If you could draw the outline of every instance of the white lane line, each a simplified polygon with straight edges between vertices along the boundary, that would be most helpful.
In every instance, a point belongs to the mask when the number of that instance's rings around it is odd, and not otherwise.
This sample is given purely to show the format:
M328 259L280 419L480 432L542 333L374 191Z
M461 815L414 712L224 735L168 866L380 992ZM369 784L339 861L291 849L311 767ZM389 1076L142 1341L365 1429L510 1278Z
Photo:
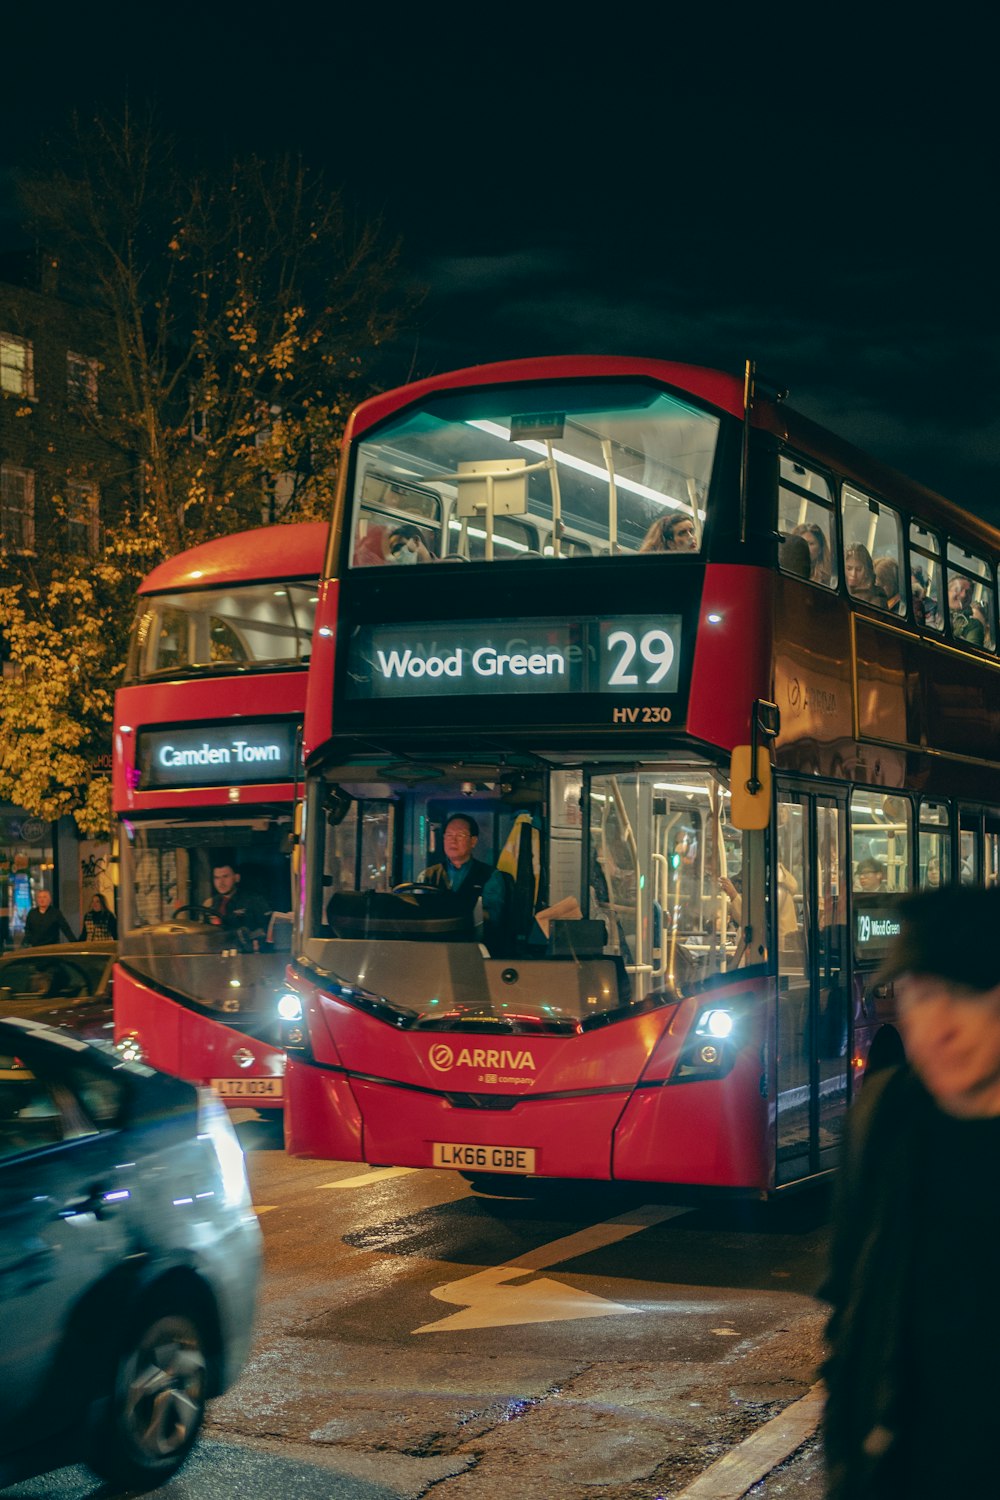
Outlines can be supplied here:
M394 1177L411 1174L421 1169L396 1167L374 1169L365 1174L318 1185L320 1188L337 1190L356 1188L383 1181Z
M817 1429L822 1413L825 1391L821 1381L811 1387L805 1396L787 1407L729 1453L715 1462L677 1496L674 1500L738 1500L797 1449Z
M637 1313L641 1309L603 1299L546 1277L512 1287L508 1283L546 1267L572 1259L616 1243L644 1229L691 1212L689 1208L645 1205L635 1210L544 1245L513 1260L432 1289L431 1297L465 1309L412 1330L413 1334L463 1330Z

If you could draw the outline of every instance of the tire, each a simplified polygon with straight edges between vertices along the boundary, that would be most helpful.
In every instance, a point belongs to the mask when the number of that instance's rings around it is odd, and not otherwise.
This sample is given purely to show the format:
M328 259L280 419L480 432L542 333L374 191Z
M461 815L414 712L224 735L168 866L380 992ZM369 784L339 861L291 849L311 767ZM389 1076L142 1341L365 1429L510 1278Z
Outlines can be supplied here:
M185 1313L170 1313L159 1309L139 1318L127 1343L117 1356L112 1391L103 1420L95 1432L86 1461L101 1478L122 1489L143 1489L162 1484L177 1472L197 1439L205 1413L208 1372L204 1337L197 1323Z

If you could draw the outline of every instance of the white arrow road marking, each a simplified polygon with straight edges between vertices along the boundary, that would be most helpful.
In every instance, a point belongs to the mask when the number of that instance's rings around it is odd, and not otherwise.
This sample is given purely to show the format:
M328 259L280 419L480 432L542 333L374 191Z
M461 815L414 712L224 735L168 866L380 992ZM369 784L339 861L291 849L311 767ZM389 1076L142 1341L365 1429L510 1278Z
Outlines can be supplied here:
M399 1176L411 1174L420 1169L396 1167L374 1169L364 1174L341 1180L320 1184L321 1189L349 1189L361 1187Z
M513 1287L509 1283L538 1270L579 1256L618 1242L654 1225L690 1212L688 1208L645 1205L638 1209L547 1244L508 1263L479 1272L433 1289L430 1294L438 1300L463 1306L465 1310L417 1328L415 1334L596 1317L634 1313L641 1309L609 1301L546 1278Z
M677 1500L737 1500L794 1452L816 1429L822 1415L825 1387L818 1382L801 1398L787 1407L740 1444L715 1462L677 1496Z

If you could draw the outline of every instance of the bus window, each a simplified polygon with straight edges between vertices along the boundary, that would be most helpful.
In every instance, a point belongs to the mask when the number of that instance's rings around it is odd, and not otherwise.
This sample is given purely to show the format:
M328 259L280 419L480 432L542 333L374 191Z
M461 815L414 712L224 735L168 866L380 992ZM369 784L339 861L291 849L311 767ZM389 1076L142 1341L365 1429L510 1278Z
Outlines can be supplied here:
M779 564L783 570L830 588L837 587L836 552L832 487L825 476L784 454L780 459L778 530L785 544L779 551ZM807 561L800 546L788 545L792 537L802 538L808 549Z
M902 606L899 584L899 574L902 555L902 529L900 517L895 510L844 483L842 490L842 511L845 575L848 591L854 599L893 613L899 613Z
M442 535L442 508L440 498L434 491L395 481L376 471L368 471L361 485L352 565L356 567L415 561L428 561L444 554L445 545ZM394 546L393 541L400 538L416 541L421 545ZM462 555L459 547L452 547L453 554Z
M941 604L941 546L937 536L915 521L910 524L909 538L910 550L910 591L914 621L918 626L937 632L944 631L944 616Z
M851 799L851 826L853 885L854 891L866 894L893 893L908 890L910 886L910 854L912 810L909 798L855 787Z
M552 1026L680 990L745 962L747 928L762 920L755 908L760 876L748 889L750 848L760 849L762 835L738 832L728 821L728 788L706 767L605 773L598 767L547 773L529 767L411 764L341 767L336 781L317 784L310 793L306 836L309 862L322 870L322 882L312 882L305 937L321 965L430 1026L437 1009L499 1015L509 1006ZM547 966L515 992L503 978L501 961L516 957L527 981L534 961Z
M289 856L292 822L291 812L262 810L251 818L147 819L123 822L118 916L120 953L130 968L167 993L195 1002L203 1012L248 1017L269 1011L286 962L290 931L288 922L273 919L290 916L291 896Z
M979 813L964 809L960 811L959 858L960 882L964 884L982 884L981 839L981 817Z
M535 528L519 520L501 516L494 519L494 556L497 560L540 555L539 538ZM451 527L459 533L457 549L458 554L471 560L482 560L486 554L486 533L482 526L452 520Z
M984 859L983 883L988 887L1000 886L1000 814L987 812L985 818Z
M995 644L993 621L994 605L994 593L990 569L985 559L969 552L959 544L949 540L947 551L947 591L950 626L952 638L991 651Z
M308 661L317 594L314 582L270 582L147 597L141 602L133 627L126 681L135 683L175 671L224 675L235 663L246 670L263 670L279 666L301 665Z
M946 803L924 801L920 805L918 868L919 883L922 887L933 888L949 883L951 876L949 809Z
M440 395L385 422L358 443L351 537L351 567L392 560L370 540L372 529L415 519L409 498L419 496L419 520L430 559L464 556L489 562L513 556L526 533L542 539L542 557L631 553L654 550L647 538L666 521L684 529L684 551L700 550L720 421L670 393L635 382L545 384ZM516 537L505 523L518 517L522 530Z

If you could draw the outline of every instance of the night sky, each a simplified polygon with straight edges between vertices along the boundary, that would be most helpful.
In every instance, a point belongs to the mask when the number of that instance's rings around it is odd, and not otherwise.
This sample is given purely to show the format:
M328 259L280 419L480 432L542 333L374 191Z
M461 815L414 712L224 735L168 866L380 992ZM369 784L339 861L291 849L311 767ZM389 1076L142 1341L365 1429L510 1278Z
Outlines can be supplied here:
M292 149L325 170L363 214L378 212L404 240L406 275L428 292L400 363L402 377L513 356L552 353L635 353L741 371L746 358L789 392L791 405L1000 526L1000 315L997 294L997 94L990 38L952 26L943 34L909 10L894 29L865 10L770 9L765 35L758 15L713 5L694 16L670 3L590 12L578 7L364 7L362 20L340 5L314 18L302 8L188 5L75 9L55 3L33 16L5 16L4 130L0 134L0 250L19 240L9 180L19 160L75 106L84 111L155 102L161 124L183 136L194 157Z

